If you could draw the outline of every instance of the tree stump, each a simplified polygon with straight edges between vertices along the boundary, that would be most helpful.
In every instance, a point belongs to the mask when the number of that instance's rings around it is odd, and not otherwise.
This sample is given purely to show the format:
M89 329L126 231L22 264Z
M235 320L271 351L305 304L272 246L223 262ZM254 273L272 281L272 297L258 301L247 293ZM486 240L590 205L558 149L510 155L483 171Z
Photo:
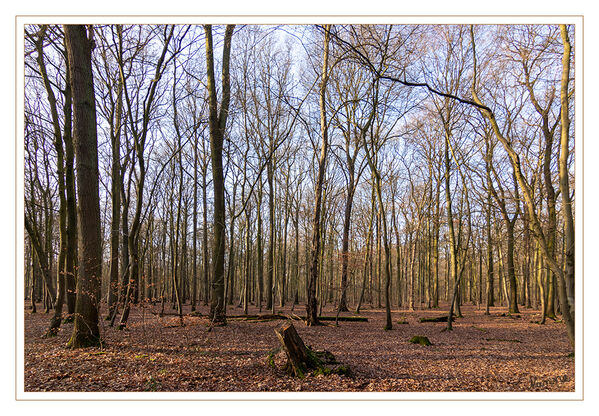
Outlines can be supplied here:
M308 369L314 369L318 368L318 364L310 355L301 338L298 334L295 328L291 322L286 322L278 328L274 330L284 349L288 359L289 372L298 377L303 377L305 373Z
M351 376L350 369L346 366L338 363L333 354L327 350L319 351L313 350L310 346L306 346L291 322L287 322L274 330L281 343L281 347L284 351L287 358L287 361L284 368L290 375L301 378L305 377L307 371L313 370L313 375L323 375L336 374L346 376ZM273 365L273 351L269 356L269 365Z

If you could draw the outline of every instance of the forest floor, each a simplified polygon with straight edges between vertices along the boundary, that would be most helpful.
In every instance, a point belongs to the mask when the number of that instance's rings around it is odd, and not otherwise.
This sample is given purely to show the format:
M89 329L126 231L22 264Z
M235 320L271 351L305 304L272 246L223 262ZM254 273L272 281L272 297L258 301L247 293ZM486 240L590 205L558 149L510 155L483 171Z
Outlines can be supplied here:
M285 320L255 321L229 320L228 325L208 330L209 322L206 317L185 316L182 328L176 316L158 317L159 305L132 308L127 331L118 331L102 321L103 348L91 348L73 351L65 348L74 324L64 324L56 338L41 339L50 320L50 314L25 312L24 391L130 391L184 391L188 392L245 391L415 391L424 392L447 391L575 391L574 363L564 324L549 320L543 325L537 324L538 312L521 307L521 315L509 316L505 307L493 307L488 317L475 306L462 306L463 318L456 319L452 332L441 332L447 323L421 323L419 318L445 315L447 309L392 310L393 330L384 331L385 309L364 309L359 316L368 317L368 322L340 322L337 328L331 321L322 326L308 327L301 321L292 321L306 344L317 350L328 350L352 371L350 375L308 375L303 379L291 378L282 369L283 355L276 355L273 367L267 357L280 344L274 331ZM432 343L430 347L407 342L414 335L427 336ZM241 315L241 308L229 307L228 314ZM305 315L304 305L297 305L294 314ZM323 310L323 315L335 316L332 306ZM283 314L291 314L289 306L276 311ZM207 306L202 306L199 312L208 313ZM340 316L355 316L351 311ZM248 313L259 313L253 307ZM190 306L186 305L184 311L188 314Z

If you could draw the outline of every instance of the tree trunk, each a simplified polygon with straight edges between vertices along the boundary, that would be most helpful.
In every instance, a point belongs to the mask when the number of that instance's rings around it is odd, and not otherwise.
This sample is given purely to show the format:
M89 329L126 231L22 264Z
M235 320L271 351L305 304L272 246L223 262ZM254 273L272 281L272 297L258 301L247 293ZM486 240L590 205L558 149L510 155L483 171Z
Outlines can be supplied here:
M348 311L347 305L346 294L348 275L349 253L349 238L351 222L351 215L353 202L354 190L353 184L354 180L353 166L348 169L349 180L348 181L349 185L347 192L348 192L345 206L344 217L342 241L342 246L341 259L342 263L341 278L341 295L338 308L339 313Z
M223 144L230 100L230 83L229 68L232 37L235 25L227 25L224 38L222 69L222 96L219 110L218 105L214 68L214 52L211 25L205 25L206 43L207 84L209 96L209 119L211 158L214 200L213 237L212 276L211 289L210 318L213 325L226 325L224 289L224 263L226 238L225 231L225 202L223 160Z
M454 228L451 193L450 192L450 174L449 143L450 137L448 132L446 132L444 157L445 161L445 190L447 210L447 217L449 241L450 261L448 268L448 277L451 276L451 279L454 283L454 288L449 310L447 326L447 330L452 330L452 322L455 304L457 299L459 286L458 269L458 263L456 249L456 238Z
M86 347L100 344L100 333L98 325L98 311L100 299L100 285L102 273L101 230L100 221L96 111L91 60L92 40L88 38L85 26L65 25L64 27L68 54L69 58L73 99L73 126L77 174L77 186L79 206L79 277L77 283L77 297L75 309L75 322L72 336L67 345L72 348Z
M193 151L194 156L193 173L194 180L193 185L193 203L192 218L193 226L192 249L192 287L191 310L192 312L196 311L198 282L197 275L197 235L198 231L197 216L198 184L198 147L197 132L194 132L194 139L195 139Z
M54 313L48 330L45 336L52 336L56 335L61 323L65 292L65 269L67 250L67 217L64 157L63 136L58 116L57 103L47 72L43 52L43 42L44 42L46 26L42 26L39 39L36 43L38 65L47 95L50 108L52 122L54 135L54 145L57 155L57 173L59 204L59 249L56 273L57 279L57 292L54 304ZM65 131L70 128L65 119ZM70 97L66 96L64 102L68 102ZM47 237L52 237L50 232ZM48 254L51 254L51 250L48 250ZM64 115L67 117L68 113Z
M110 244L110 272L109 285L108 308L108 316L112 317L118 301L119 271L119 247L120 225L121 185L120 181L121 177L120 154L120 137L122 102L122 87L120 87L117 99L117 103L115 111L116 120L115 125L111 127L112 159L112 166L111 175L112 183L111 187L112 199L112 214Z
M207 191L207 185L206 181L207 173L207 168L205 164L202 170L202 192L203 214L202 247L202 261L204 289L204 294L203 298L204 305L208 305L210 299L209 284L209 265L208 242L208 236Z
M328 64L329 54L329 44L331 25L325 25L324 47L321 80L319 92L321 143L318 171L315 188L315 198L314 213L312 223L313 228L312 233L312 244L310 258L310 268L308 284L308 296L306 308L307 314L307 326L319 325L317 310L316 288L319 269L319 259L321 248L321 228L321 216L323 185L325 173L328 150L328 126L326 108L326 89L329 76Z
M258 305L259 311L262 311L263 289L263 258L262 219L262 178L259 178L258 188L257 203L257 247L256 251L257 269L256 277L258 285L257 303Z
M371 246L371 242L373 233L374 221L374 198L370 201L372 202L370 215L369 219L368 230L366 238L366 244L364 256L363 267L363 279L362 286L358 302L356 308L355 313L358 314L360 310L364 297L367 284L368 274L368 267L370 259Z
M36 266L34 258L35 258L35 253L30 238L29 247L30 259L29 264L31 284L30 296L31 308L31 313L37 313L36 304L36 279L37 277L35 272Z
M514 228L515 218L508 222L507 227L507 273L510 286L509 303L509 313L514 314L519 313L517 298L517 282L515 274L514 257Z
M267 254L266 296L266 309L272 309L274 304L273 300L274 280L275 248L275 216L274 173L273 158L270 156L267 166L267 180L269 195L268 201L269 217L269 242Z
M558 285L562 314L568 330L568 335L573 348L575 343L575 286L575 237L574 220L572 210L572 202L570 194L568 161L569 157L569 130L570 126L569 109L569 93L568 88L570 76L570 61L571 47L566 25L560 25L561 35L564 48L562 60L562 70L560 101L561 105L561 124L559 170L559 180L562 199L564 223L565 245L565 268L562 279L558 279Z

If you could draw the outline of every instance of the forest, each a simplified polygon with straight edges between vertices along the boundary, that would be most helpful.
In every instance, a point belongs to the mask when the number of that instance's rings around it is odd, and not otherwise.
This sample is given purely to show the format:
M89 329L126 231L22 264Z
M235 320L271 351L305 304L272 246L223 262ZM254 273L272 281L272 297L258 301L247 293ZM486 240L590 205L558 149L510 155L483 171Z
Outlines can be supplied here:
M24 217L25 391L574 391L575 309L575 50L574 25L332 25L29 25L24 26Z

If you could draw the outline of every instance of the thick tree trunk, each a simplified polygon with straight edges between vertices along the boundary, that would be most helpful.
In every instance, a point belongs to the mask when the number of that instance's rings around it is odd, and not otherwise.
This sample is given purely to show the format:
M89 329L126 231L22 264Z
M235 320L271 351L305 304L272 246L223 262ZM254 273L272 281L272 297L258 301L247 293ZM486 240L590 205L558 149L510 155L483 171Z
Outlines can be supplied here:
M68 344L72 349L100 344L100 333L98 325L98 311L100 299L100 285L102 273L101 233L100 220L96 111L91 60L92 42L87 35L85 26L65 25L64 28L70 65L71 83L73 98L73 126L77 173L77 186L79 206L79 277L77 283L77 297L75 309L75 322L72 336Z

